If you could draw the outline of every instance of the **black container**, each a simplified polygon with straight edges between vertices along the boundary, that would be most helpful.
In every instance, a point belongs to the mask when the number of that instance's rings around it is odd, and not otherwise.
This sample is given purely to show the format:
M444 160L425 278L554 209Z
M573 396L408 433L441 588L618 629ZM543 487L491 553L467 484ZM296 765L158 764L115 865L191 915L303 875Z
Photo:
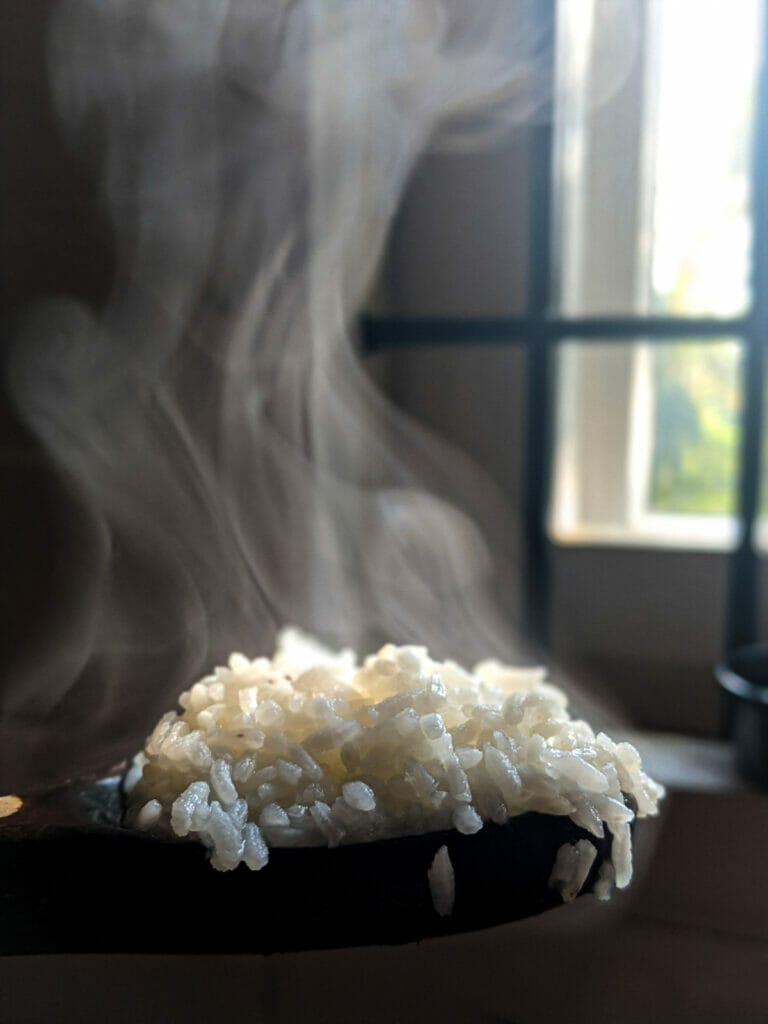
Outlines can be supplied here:
M715 667L715 675L725 695L725 717L727 734L733 742L737 769L744 779L763 790L768 791L768 645L758 644L738 649L727 656L723 662Z

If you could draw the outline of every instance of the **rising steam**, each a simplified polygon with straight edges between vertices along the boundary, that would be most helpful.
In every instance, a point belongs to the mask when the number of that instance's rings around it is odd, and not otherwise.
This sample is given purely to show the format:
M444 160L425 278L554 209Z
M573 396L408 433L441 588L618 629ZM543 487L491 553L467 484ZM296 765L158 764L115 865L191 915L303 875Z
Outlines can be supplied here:
M37 738L47 773L101 764L139 745L147 727L190 679L231 650L268 651L277 626L294 621L331 641L364 648L383 639L428 643L438 656L514 655L510 632L490 598L499 559L485 541L499 517L489 486L468 465L387 405L359 368L350 333L374 272L397 202L414 162L428 145L469 146L498 137L514 125L541 114L549 98L537 79L542 38L534 27L535 0L298 0L67 0L59 6L50 37L51 86L66 137L100 181L117 248L118 268L110 301L98 312L67 301L53 301L31 318L11 369L17 404L77 496L82 553L66 594L66 618L37 661L21 668L6 692L8 713L52 722Z

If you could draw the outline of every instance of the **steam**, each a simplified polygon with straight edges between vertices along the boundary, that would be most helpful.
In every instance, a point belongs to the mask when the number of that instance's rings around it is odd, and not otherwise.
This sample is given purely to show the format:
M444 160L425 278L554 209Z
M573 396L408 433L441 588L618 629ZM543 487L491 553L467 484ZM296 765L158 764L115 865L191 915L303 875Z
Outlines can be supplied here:
M79 516L79 552L63 605L67 612L40 656L20 667L6 692L8 714L44 723L36 741L48 773L107 763L139 745L148 726L185 684L231 650L268 651L278 627L294 621L331 641L364 648L386 639L427 643L439 657L515 656L511 631L492 598L501 555L484 540L503 519L488 483L458 456L387 405L359 367L351 334L406 179L416 159L429 144L455 148L489 142L544 111L549 99L538 78L543 35L533 25L536 2L441 0L122 0L67 0L60 4L50 37L50 81L64 132L101 182L119 263L111 298L102 311L57 299L34 313L18 345L11 373L18 405L70 486Z

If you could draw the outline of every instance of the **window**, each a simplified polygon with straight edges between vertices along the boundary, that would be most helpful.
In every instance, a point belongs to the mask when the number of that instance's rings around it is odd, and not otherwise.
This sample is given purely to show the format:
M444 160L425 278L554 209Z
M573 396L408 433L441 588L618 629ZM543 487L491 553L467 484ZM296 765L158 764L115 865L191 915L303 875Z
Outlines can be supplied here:
M755 524L762 494L764 550L768 550L768 449L761 453L763 391L768 337L768 88L766 0L627 0L537 0L531 10L552 43L551 75L555 117L530 125L527 211L529 263L527 307L517 315L392 317L367 321L364 336L372 348L483 341L524 347L527 355L524 513L527 629L546 644L551 544L632 544L731 551L727 644L754 639L757 602Z
M658 339L652 344L642 339L642 317L699 317L716 331L718 321L744 317L751 305L751 161L759 52L760 4L747 0L737 7L712 0L653 0L638 6L637 32L617 34L616 20L604 2L573 0L559 4L554 176L558 210L555 246L559 256L555 303L563 316L633 316L638 333L591 344L565 343L558 352L555 479L550 527L559 542L614 542L731 549L737 541L736 506L740 436L742 342L732 335ZM609 76L596 54L608 50L614 65L622 65L618 50L623 46L623 74Z
M613 339L597 343L566 340L557 348L557 435L551 523L551 535L561 543L610 543L728 550L734 547L737 535L735 507L737 489L741 344L733 339L644 343L633 339Z

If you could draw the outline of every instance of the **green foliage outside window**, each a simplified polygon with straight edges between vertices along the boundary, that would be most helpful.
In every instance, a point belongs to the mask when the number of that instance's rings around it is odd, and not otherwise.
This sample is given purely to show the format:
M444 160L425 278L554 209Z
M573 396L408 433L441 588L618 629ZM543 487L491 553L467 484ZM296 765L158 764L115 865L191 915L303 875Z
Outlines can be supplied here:
M653 511L690 514L732 514L735 510L737 479L739 424L739 348L735 342L661 345L655 347L653 355L654 397L654 441L651 473L650 504Z

